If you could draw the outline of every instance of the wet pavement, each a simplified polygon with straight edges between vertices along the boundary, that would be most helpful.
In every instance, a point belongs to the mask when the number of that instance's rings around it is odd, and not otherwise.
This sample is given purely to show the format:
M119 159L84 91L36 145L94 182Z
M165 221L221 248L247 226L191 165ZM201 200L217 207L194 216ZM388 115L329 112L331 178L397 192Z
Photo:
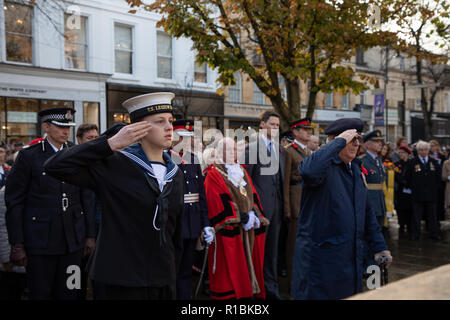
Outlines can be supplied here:
M440 221L443 238L442 242L429 239L425 224L422 225L422 235L418 241L409 240L407 231L404 235L399 234L399 229L396 216L389 220L389 233L387 239L388 247L393 257L393 262L388 271L390 283L409 277L416 274L436 268L443 265L450 264L450 220ZM289 299L287 278L279 277L280 295L285 299Z
M443 238L442 242L429 239L426 231L425 225L422 225L422 234L420 240L416 241L409 240L407 235L399 235L397 222L395 216L390 222L388 245L393 257L394 262L389 270L389 278L390 282L396 281L416 274L422 272L427 271L446 264L450 264L450 220L440 221Z
M443 237L442 241L429 240L425 225L422 225L422 233L421 238L417 241L409 240L407 232L403 235L399 234L399 229L395 215L389 222L389 232L387 240L388 246L393 258L393 263L389 269L389 283L397 281L425 271L433 269L443 265L450 264L450 219L441 222L441 229ZM287 278L279 276L279 282L280 294L283 299L287 300L291 299L288 290L288 283ZM205 295L201 287L197 300L209 300L209 297ZM197 285L198 275L194 275L193 286Z

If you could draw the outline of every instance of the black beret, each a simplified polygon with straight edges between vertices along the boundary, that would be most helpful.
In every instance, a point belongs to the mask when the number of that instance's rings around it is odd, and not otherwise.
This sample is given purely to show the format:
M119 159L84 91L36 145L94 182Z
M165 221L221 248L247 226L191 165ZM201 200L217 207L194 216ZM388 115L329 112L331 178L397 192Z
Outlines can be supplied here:
M370 140L383 140L384 138L380 130L375 130L368 133L363 137L363 141L366 142Z
M327 135L338 135L343 132L350 129L356 129L358 133L359 132L363 132L362 131L364 127L364 123L361 119L357 118L341 118L329 124L325 129L324 133Z

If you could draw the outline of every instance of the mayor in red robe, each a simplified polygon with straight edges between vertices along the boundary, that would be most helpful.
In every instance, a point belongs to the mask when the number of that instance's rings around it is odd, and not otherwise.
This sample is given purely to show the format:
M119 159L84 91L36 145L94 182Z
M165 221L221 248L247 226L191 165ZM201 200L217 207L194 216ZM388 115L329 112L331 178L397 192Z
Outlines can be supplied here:
M206 170L205 189L208 207L208 214L211 224L216 233L216 240L211 244L208 254L208 265L210 284L211 298L220 300L229 299L236 299L256 297L261 299L265 298L265 291L263 273L265 230L269 222L263 215L259 198L249 176L244 168L236 162L236 145L232 139L226 138L218 143L216 150L215 163L210 165Z

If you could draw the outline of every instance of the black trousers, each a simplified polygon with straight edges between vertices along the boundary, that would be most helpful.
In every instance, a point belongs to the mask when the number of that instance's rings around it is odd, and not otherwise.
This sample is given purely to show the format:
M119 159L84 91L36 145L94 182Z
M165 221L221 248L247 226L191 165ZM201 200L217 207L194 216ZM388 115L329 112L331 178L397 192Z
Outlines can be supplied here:
M411 210L402 210L398 209L397 211L398 217L398 224L399 224L401 228L405 226L407 227L408 231L409 232L410 232L411 218L411 214L412 216Z
M266 289L266 295L270 297L271 296L279 296L278 275L277 269L278 255L278 247L279 235L281 227L282 218L281 205L281 199L274 199L274 209L271 216L270 221L270 225L266 229L265 251L264 258L263 274L264 278L264 282Z
M411 222L411 233L413 237L419 237L421 233L421 224L422 216L425 217L427 224L429 233L431 237L439 236L439 227L437 219L436 204L435 202L423 202L413 201L413 205Z
M27 274L27 279L30 296L30 300L77 300L77 289L69 289L67 285L68 278L74 274L72 273L67 273L67 268L72 265L81 266L82 250L80 250L75 252L63 255L28 255L28 264L26 268Z
M194 259L195 249L197 239L183 239L183 251L180 265L177 277L177 300L188 300L192 299L192 274L193 270L192 267L194 263Z
M106 300L175 300L174 290L168 286L162 287L128 287L104 284L105 294Z

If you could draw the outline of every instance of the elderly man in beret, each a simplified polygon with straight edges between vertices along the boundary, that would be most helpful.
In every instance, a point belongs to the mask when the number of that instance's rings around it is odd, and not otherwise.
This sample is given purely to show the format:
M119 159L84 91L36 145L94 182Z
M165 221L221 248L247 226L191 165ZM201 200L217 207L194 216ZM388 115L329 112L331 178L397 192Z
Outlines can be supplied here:
M363 128L363 123L359 118L340 119L330 124L325 131L331 141L303 161L298 167L303 180L302 202L294 256L293 280L291 294L296 299L342 299L362 291L363 259L363 249L364 239L368 240L372 250L376 253L374 258L377 262L382 255L388 259L386 266L390 265L392 258L388 250L375 216L367 200L367 189L359 160L355 159L360 142L360 133Z

